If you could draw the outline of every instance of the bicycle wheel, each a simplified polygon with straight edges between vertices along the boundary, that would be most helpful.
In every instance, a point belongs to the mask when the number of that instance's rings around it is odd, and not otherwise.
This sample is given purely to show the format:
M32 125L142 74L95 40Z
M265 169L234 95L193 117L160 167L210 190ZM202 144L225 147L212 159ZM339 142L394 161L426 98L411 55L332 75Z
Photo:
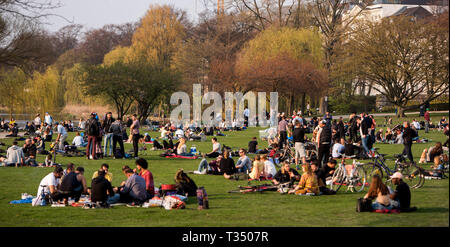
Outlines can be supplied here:
M370 178L374 176L375 175L379 175L383 180L384 172L383 174L383 169L378 165L374 163L371 162L366 165L365 164L366 170L366 174L369 175Z
M331 190L338 191L342 185L344 181L345 176L344 172L346 171L341 167L339 167L334 173L332 177L330 188Z
M356 192L362 192L364 189L367 181L366 180L366 173L363 167L361 166L357 166L353 174L353 177L351 178L351 182Z
M411 188L416 189L422 187L424 183L424 176L423 172L421 168L414 164L411 164L404 166L398 170L402 173L403 177L403 181L407 183L410 187Z

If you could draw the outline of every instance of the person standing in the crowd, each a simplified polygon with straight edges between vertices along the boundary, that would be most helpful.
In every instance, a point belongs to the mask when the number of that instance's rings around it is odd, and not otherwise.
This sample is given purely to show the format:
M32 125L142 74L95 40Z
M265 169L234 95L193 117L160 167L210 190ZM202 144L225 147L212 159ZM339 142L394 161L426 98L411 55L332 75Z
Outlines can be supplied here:
M113 138L114 134L110 131L110 128L112 124L115 120L112 116L112 112L108 112L102 124L102 128L104 132L104 151L103 153L104 157L107 157L108 155L107 151L109 146L109 156L111 156L113 150L112 146Z
M354 111L350 117L350 121L349 119L350 124L349 129L349 136L350 140L354 143L357 143L358 139L357 137L358 125L357 117L355 112Z
M322 120L319 125L319 129L316 140L317 140L318 152L318 157L319 163L321 167L328 161L330 154L330 149L332 134L331 130L331 126L326 124L326 120Z
M40 114L38 113L35 118L34 121L34 123L36 130L40 129L41 125L41 121Z
M116 147L117 143L119 143L121 155L119 156L124 157L124 152L123 135L123 131L124 129L120 119L117 119L112 123L110 127L109 132L113 134L113 143L112 148L113 146L114 159L117 155Z
M53 122L53 119L51 115L47 112L46 111L45 116L44 122L48 124L46 125L52 126Z
M296 121L295 123L295 127L293 132L293 136L295 153L295 159L296 169L299 170L299 160L301 157L302 161L302 164L306 163L306 153L304 144L305 140L305 130L302 125L300 121Z
M281 120L278 124L278 126L279 142L280 149L283 149L284 145L285 143L286 145L287 137L287 129L288 123L285 116L283 116L282 115Z
M91 117L87 120L86 125L86 133L88 136L88 142L86 151L87 159L96 159L96 147L97 137L98 137L100 133L99 124L97 120L96 119L96 115L95 113L91 113Z
M136 159L140 158L138 156L138 145L140 136L139 127L140 129L140 124L137 118L137 116L138 115L134 114L132 116L132 124L130 127L130 133L132 136L133 145L134 151L134 158Z
M365 113L363 113L361 114L360 131L362 142L363 147L366 154L367 154L370 152L369 145L370 140L369 129L371 127L370 122L370 120Z
M403 124L404 129L403 130L403 136L402 134L403 140L404 149L402 153L402 154L407 156L411 163L415 162L414 161L413 158L412 149L413 137L414 139L417 135L416 133L412 128L411 130L409 122L405 121Z
M55 122L55 123L57 126L57 134L56 143L58 143L58 149L64 151L65 149L65 145L64 144L68 136L68 134L65 128L62 124L62 123Z
M326 122L327 125L331 125L332 121L332 115L328 112L327 111L323 118Z
M429 124L431 120L430 115L429 109L427 108L424 114L425 126L425 133L429 133Z

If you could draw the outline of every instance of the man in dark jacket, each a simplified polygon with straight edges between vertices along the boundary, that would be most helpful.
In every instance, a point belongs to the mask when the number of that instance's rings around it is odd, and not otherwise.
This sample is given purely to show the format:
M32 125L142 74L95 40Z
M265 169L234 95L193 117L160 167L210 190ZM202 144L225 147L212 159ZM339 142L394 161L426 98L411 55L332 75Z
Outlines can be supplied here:
M121 152L120 156L123 157L124 157L124 153L123 134L123 126L120 119L116 119L111 125L109 129L109 132L112 133L113 137L113 148L114 158L119 157L117 153L116 152L116 146L118 142L120 146L120 152Z
M331 126L327 124L326 120L322 120L319 125L320 129L319 130L317 139L318 141L318 160L321 167L327 162L330 156L330 149L332 134L331 130Z
M302 164L306 163L306 153L304 143L305 142L304 138L305 134L305 130L299 121L295 121L295 127L293 132L293 136L295 152L295 158L296 168L299 169L299 158L303 159L302 160Z
M114 196L114 192L110 182L105 178L106 171L102 170L98 170L98 176L93 179L91 183L91 201L95 203L97 203L104 207L107 207L107 204L108 194L110 197Z
M112 113L110 112L108 112L102 124L102 128L105 134L104 137L104 150L103 154L105 158L107 155L108 145L109 147L109 156L111 156L113 150L112 150L113 134L114 133L110 132L110 128L111 124L116 120L112 117Z
M100 126L96 118L96 114L95 113L91 113L91 117L87 120L86 125L86 133L88 136L88 142L86 151L87 159L90 159L90 155L93 159L95 159L96 151L97 137L99 136L100 132Z
M366 115L368 114L363 113L362 115L361 113L360 131L362 142L363 147L365 152L368 153L370 152L369 147L370 138L369 133L369 128L371 127L371 123L370 118Z
M404 129L403 130L403 137L402 135L404 142L403 141L404 147L404 149L402 154L407 156L411 163L415 161L413 161L412 149L411 151L413 139L414 138L418 135L417 134L414 130L410 128L410 126L409 122L405 121L403 124Z
M350 140L354 143L356 143L358 142L357 137L358 126L356 113L352 113L352 114L349 121L350 122L349 133Z

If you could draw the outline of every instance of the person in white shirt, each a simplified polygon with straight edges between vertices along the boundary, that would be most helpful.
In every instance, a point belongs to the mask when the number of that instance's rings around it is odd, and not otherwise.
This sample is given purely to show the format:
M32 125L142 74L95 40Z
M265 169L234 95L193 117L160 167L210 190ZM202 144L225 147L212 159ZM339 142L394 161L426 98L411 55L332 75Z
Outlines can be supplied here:
M178 138L184 138L184 131L180 128L175 131L175 136Z
M412 124L415 128L416 130L420 130L421 127L419 122L414 119L412 123Z
M335 158L340 158L345 152L345 139L341 138L340 140L340 144L336 139L336 141L332 148L332 157Z
M45 120L44 118L45 123L46 123L50 126L51 126L53 122L53 118L49 114L47 111L45 114Z
M215 158L219 156L220 153L221 155L221 146L219 142L218 142L216 137L213 137L212 140L213 146L213 150L209 153L208 153L205 155L209 158Z
M42 191L43 192L47 194L48 194L50 198L56 198L58 195L58 189L60 182L60 178L62 177L63 173L63 168L59 166L57 166L54 171L43 178L40 183L37 192L37 200L33 202L33 205L39 205L41 200L46 200L46 198L41 198Z
M78 147L84 147L85 145L84 141L79 132L78 131L72 142L72 145L74 145Z
M84 130L86 125L86 122L82 117L79 121L78 127L80 130Z
M36 116L36 118L34 120L34 124L36 128L36 130L40 128L41 124L41 120L39 112Z
M274 177L277 172L277 171L274 164L270 161L267 159L267 155L266 154L262 156L262 160L264 163L264 176L268 178L273 177Z
M57 126L57 134L58 134L56 139L56 143L58 143L59 150L64 150L64 143L66 140L68 135L66 130L62 123L55 122L55 123Z

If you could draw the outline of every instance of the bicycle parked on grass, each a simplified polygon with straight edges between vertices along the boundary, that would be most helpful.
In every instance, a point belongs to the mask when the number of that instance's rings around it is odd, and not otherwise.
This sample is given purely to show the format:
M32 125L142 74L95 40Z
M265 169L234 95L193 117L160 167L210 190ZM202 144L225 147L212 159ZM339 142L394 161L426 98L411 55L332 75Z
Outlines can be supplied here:
M390 183L390 177L397 171L403 174L403 181L407 183L410 187L414 189L421 188L425 181L424 170L420 167L413 163L406 162L405 156L401 154L395 155L393 156L396 158L394 168L390 169L385 162L384 155L379 154L375 149L373 156L373 162L367 163L366 167L370 176L377 174L382 178L386 177L386 183Z
M331 180L330 189L337 192L341 187L343 185L347 186L347 191L355 192L359 192L363 191L366 185L366 172L364 168L364 164L358 162L354 159L352 165L346 165L344 160L354 158L357 156L348 156L342 155L342 161L337 168L334 173Z

